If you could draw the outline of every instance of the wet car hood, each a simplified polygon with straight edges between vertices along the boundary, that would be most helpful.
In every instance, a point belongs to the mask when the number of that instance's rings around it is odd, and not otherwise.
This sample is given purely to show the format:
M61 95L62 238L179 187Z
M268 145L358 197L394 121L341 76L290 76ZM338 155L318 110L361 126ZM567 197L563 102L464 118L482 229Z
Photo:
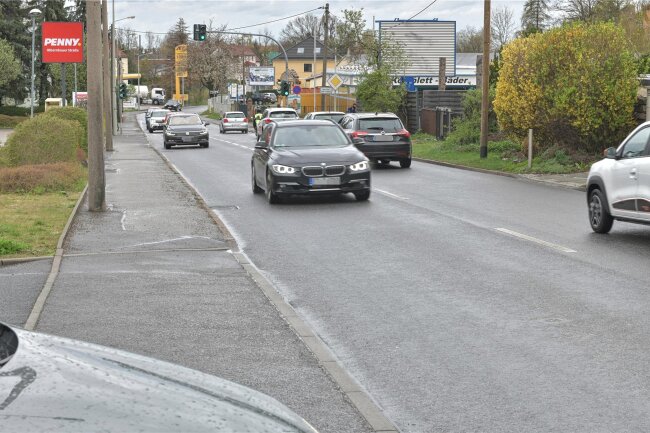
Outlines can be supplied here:
M0 368L0 430L16 432L168 432L216 431L221 432L316 432L305 421L271 397L219 378L165 362L96 345L12 328L18 336L18 350L10 361Z
M274 160L281 164L294 164L327 163L352 164L368 159L355 147L351 145L342 147L300 147L284 148L280 147L274 149Z

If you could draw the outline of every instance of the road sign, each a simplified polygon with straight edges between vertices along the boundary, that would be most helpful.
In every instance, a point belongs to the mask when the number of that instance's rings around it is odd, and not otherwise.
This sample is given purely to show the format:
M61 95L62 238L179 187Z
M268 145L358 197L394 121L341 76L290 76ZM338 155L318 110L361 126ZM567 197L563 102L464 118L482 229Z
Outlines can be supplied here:
M293 94L297 94L296 95L300 94L302 89L301 88L301 87L296 85L296 86L293 87Z
M320 87L320 93L323 94L329 94L333 93L333 88L328 86L322 86L324 87Z
M412 76L405 76L404 78L403 76L403 81L405 84L406 90L409 92L414 92L417 90L415 84L415 78Z
M339 75L338 74L334 74L333 76L329 78L328 82L334 89L338 89L343 83L343 81Z

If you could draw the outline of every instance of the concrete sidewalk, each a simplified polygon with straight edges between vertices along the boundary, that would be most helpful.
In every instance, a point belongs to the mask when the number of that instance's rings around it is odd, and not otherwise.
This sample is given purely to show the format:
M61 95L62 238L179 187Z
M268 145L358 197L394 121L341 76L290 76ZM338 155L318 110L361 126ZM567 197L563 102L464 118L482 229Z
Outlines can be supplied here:
M228 240L192 192L149 145L133 114L128 114L123 135L115 137L115 151L107 155L106 170L108 211L101 213L90 213L84 204L77 216L65 244L62 265L37 326L37 330L114 347L172 362L219 376L271 395L302 416L321 432L369 432L373 430L321 366L302 340L297 336L231 252Z

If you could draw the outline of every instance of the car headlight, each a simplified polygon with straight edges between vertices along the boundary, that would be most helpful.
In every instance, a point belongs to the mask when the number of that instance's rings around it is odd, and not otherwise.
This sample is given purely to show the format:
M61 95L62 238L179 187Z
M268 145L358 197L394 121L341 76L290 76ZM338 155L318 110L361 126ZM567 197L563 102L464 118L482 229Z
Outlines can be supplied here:
M177 135L173 132L168 130L164 132L166 133L164 134L172 136Z
M207 128L205 128L201 130L200 133L201 135L205 135L209 133L208 132Z
M294 174L296 171L294 167L292 167L276 164L277 165L272 165L272 168L275 173L280 174Z
M369 166L368 161L363 161L356 163L349 166L349 167L352 172L356 172L365 171L369 169Z

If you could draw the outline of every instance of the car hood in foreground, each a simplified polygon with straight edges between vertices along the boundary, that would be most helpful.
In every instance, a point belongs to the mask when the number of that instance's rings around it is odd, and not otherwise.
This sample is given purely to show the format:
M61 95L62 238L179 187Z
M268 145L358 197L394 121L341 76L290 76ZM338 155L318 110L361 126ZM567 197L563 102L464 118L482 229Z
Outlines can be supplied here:
M0 430L20 432L141 432L191 432L204 431L227 432L316 432L305 421L271 397L219 378L165 362L96 345L12 328L18 337L18 350L10 361L0 368Z
M288 165L294 164L327 163L353 164L368 159L355 147L351 145L340 147L306 147L274 148L274 158L278 163Z

